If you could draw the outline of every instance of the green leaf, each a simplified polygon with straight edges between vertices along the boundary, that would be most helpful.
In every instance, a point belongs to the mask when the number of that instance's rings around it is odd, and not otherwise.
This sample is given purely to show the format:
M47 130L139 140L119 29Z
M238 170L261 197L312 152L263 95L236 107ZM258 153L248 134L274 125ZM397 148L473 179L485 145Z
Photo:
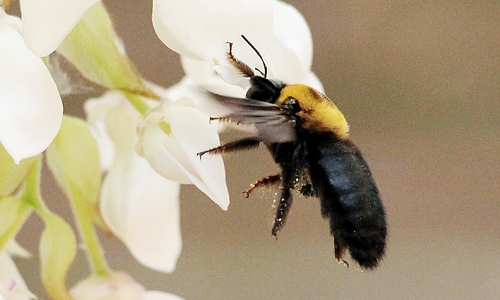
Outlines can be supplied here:
M53 142L46 151L46 157L48 165L55 177L57 182L68 198L72 199L80 204L85 203L89 210L87 213L94 215L97 203L101 177L100 170L100 161L98 147L97 143L91 133L87 123L79 119L71 117L64 116L60 130Z
M22 160L19 164L16 164L12 158L0 143L0 198L12 195L24 181L27 175L30 168L34 161L34 158L30 158Z
M76 118L64 116L60 130L53 142L46 151L47 163L58 183L70 201L77 225L86 248L88 257L93 271L100 274L108 273L108 267L93 226L101 221L98 211L98 198L101 178L98 146L86 122Z
M126 55L122 44L113 28L110 18L103 4L99 2L89 9L84 16L74 28L57 50L61 54L69 61L88 79L98 84L107 88L142 96L153 99L158 99L158 96L145 86L142 78L137 71Z
M52 299L72 299L66 288L65 281L66 274L76 254L76 239L72 229L65 221L50 211L44 203L40 194L41 157L37 156L26 177L26 183L20 196L19 201L25 205L33 207L45 223L45 228L42 234L39 246L40 247L41 273L42 281L48 293Z
M33 210L31 206L25 202L13 197L7 197L0 200L0 250L14 237L22 226L29 215Z
M74 259L76 252L76 239L72 229L66 222L56 215L46 210L39 214L43 219L46 226L42 234L40 242L41 275L43 283L48 293L52 299L72 299L66 288L65 282L66 274L70 266Z

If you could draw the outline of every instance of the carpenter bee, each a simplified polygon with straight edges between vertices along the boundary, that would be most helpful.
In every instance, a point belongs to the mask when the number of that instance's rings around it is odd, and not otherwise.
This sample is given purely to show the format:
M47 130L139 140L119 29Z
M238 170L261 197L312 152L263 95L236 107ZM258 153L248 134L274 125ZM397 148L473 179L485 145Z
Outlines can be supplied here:
M337 260L346 263L342 258L348 249L351 257L364 269L375 269L385 252L387 230L385 213L378 189L367 164L357 147L348 138L349 127L344 116L332 101L324 95L311 87L300 84L289 85L276 80L267 79L267 67L259 51L242 34L242 37L261 59L264 71L257 69L258 75L247 65L233 56L232 43L229 43L228 60L242 75L249 78L251 84L244 99L211 94L214 99L229 108L231 112L224 116L210 118L215 120L255 125L256 135L235 141L198 153L200 157L205 154L218 154L257 147L261 142L265 144L281 170L280 174L268 176L256 182L245 192L248 196L257 187L277 184L281 185L281 192L271 233L275 238L284 224L292 204L292 190L296 190L307 197L312 196L320 199L322 216L329 219L331 233L334 239L335 256Z

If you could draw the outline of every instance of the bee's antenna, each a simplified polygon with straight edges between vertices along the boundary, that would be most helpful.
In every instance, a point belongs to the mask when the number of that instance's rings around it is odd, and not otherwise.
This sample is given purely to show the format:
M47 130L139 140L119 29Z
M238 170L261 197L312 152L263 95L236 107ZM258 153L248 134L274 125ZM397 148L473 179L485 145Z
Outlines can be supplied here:
M259 51L256 48L244 35L241 35L241 36L244 40L255 52L261 60L263 64L264 70L264 74L263 72L256 68L257 71L262 74L264 78L267 78L267 67L263 58Z

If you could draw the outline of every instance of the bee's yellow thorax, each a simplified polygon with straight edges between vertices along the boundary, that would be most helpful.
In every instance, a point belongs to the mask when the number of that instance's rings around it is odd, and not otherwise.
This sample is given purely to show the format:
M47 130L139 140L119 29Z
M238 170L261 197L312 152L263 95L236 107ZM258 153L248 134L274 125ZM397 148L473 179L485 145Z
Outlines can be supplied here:
M348 135L349 127L344 116L332 101L320 92L311 87L299 84L285 86L282 90L276 104L280 106L288 99L292 98L297 100L302 110L296 114L296 115L302 119L302 128L310 132L314 132L318 133L329 132L333 133L340 139L345 139Z

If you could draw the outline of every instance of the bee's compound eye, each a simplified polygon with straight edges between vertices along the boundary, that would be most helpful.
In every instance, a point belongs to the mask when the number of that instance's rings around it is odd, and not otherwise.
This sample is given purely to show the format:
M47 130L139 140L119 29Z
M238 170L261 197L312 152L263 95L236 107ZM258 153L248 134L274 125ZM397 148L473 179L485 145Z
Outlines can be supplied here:
M293 113L296 113L300 111L301 109L300 105L297 99L293 98L289 98L283 102L282 107L289 110Z

